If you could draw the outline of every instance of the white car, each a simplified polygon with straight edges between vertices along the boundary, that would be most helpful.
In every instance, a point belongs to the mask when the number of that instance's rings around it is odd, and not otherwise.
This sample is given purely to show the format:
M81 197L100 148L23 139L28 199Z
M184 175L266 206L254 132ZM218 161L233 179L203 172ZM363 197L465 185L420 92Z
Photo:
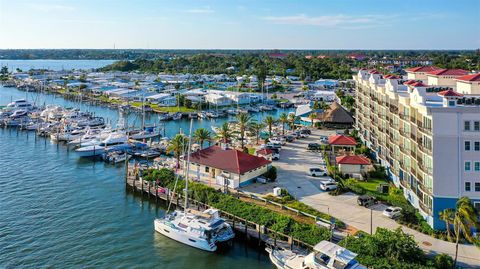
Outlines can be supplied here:
M329 181L327 182L321 182L320 185L320 189L321 189L325 191L331 191L337 189L337 184L338 183Z
M399 207L388 207L383 211L383 215L388 217L392 219L396 218L400 216L401 212L402 209Z
M315 177L320 176L326 176L328 175L327 171L317 167L313 167L315 168L309 168L309 171L310 175Z

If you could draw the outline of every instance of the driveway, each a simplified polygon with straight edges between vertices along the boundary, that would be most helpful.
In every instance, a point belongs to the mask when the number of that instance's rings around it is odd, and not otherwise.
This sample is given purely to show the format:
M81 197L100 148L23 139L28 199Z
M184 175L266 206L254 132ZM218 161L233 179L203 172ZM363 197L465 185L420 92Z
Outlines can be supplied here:
M277 182L266 184L253 184L243 189L245 191L264 195L272 192L273 188L278 186L287 189L291 195L300 201L320 211L328 213L344 222L348 225L360 230L370 233L371 229L374 233L377 227L381 227L391 229L395 229L401 226L403 231L414 236L415 240L423 250L432 253L446 253L452 256L455 254L455 244L436 239L399 224L381 214L387 206L380 204L367 208L358 206L356 201L358 196L352 193L348 193L338 196L332 196L325 192L319 189L319 185L320 181L328 179L320 177L316 178L309 176L308 172L308 168L313 167L322 167L323 157L321 152L313 152L306 150L308 143L318 143L320 135L329 135L333 133L332 131L315 130L308 138L299 139L282 147L280 154L280 159L272 164L277 167L278 171ZM480 265L480 251L475 246L469 245L460 245L458 262L465 266Z

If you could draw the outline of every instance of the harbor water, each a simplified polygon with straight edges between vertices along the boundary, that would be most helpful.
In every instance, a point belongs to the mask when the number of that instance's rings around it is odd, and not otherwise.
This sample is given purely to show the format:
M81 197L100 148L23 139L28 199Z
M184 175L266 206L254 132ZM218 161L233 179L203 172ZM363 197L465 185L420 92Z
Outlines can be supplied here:
M35 136L33 132L18 131L12 128L2 129L0 131L0 268L205 268L273 268L265 251L239 241L215 253L209 253L180 244L155 232L153 228L153 220L163 215L164 207L126 191L124 180L124 167L81 159L63 144L56 144L45 138ZM5 105L12 100L27 97L29 101L35 101L39 104L55 104L67 107L77 107L84 111L94 112L98 116L103 116L114 125L118 119L118 111L114 109L94 106L65 100L59 96L44 94L28 93L12 88L0 87L0 106ZM181 129L187 132L189 120L165 122L165 135L171 137ZM193 128L204 127L209 128L212 124L217 126L227 119L212 120L196 120ZM128 120L130 124L140 125L141 116L131 114ZM152 115L147 118L147 122L158 124L158 116ZM256 118L262 118L266 114L256 113ZM279 111L273 111L274 116L278 116Z

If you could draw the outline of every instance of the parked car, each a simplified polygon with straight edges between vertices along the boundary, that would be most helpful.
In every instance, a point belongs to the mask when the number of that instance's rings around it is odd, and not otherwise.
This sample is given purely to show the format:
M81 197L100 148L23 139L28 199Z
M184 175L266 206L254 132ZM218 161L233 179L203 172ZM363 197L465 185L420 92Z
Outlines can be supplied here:
M310 175L315 177L320 176L326 176L328 175L327 171L317 167L312 167L314 168L309 168L309 171Z
M328 137L326 136L321 135L319 139L321 143L326 144L328 143Z
M387 207L383 212L383 215L388 217L392 219L396 218L400 216L401 212L402 209L399 207L395 207L389 206L391 207Z
M299 133L304 134L311 135L311 130L307 129L303 129L299 131L301 132Z
M319 150L321 149L321 145L317 143L309 143L307 147L307 150Z
M285 140L281 138L271 138L268 140L272 143L284 144L286 142L284 142Z
M357 201L358 205L366 207L369 207L375 204L377 204L377 200L373 197L368 195L362 195L357 198Z
M295 138L293 135L287 135L286 137L286 141L289 142L293 142Z
M279 160L280 156L279 152L278 150L274 150L272 154L272 160Z
M266 184L268 180L267 179L267 178L260 176L256 178L256 181L259 183Z
M326 181L325 182L321 182L320 185L320 189L324 190L325 191L331 191L337 189L337 184L336 182Z

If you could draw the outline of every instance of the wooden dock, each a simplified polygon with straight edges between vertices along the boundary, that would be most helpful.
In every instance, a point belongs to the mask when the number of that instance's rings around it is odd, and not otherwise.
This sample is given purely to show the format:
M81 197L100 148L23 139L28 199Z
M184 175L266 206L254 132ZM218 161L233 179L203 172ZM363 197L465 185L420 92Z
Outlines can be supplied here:
M224 211L219 210L221 217L225 219L232 227L237 235L241 233L246 240L256 240L259 246L269 245L287 249L291 249L297 252L307 253L313 246L284 234L270 229L251 221L239 217ZM159 187L153 182L143 180L138 175L133 167L130 168L126 167L126 186L135 193L138 193L157 203L171 203L178 208L183 208L184 204L184 199L181 193L170 192L163 188ZM188 199L189 207L198 210L204 210L210 207L208 205L190 198Z

